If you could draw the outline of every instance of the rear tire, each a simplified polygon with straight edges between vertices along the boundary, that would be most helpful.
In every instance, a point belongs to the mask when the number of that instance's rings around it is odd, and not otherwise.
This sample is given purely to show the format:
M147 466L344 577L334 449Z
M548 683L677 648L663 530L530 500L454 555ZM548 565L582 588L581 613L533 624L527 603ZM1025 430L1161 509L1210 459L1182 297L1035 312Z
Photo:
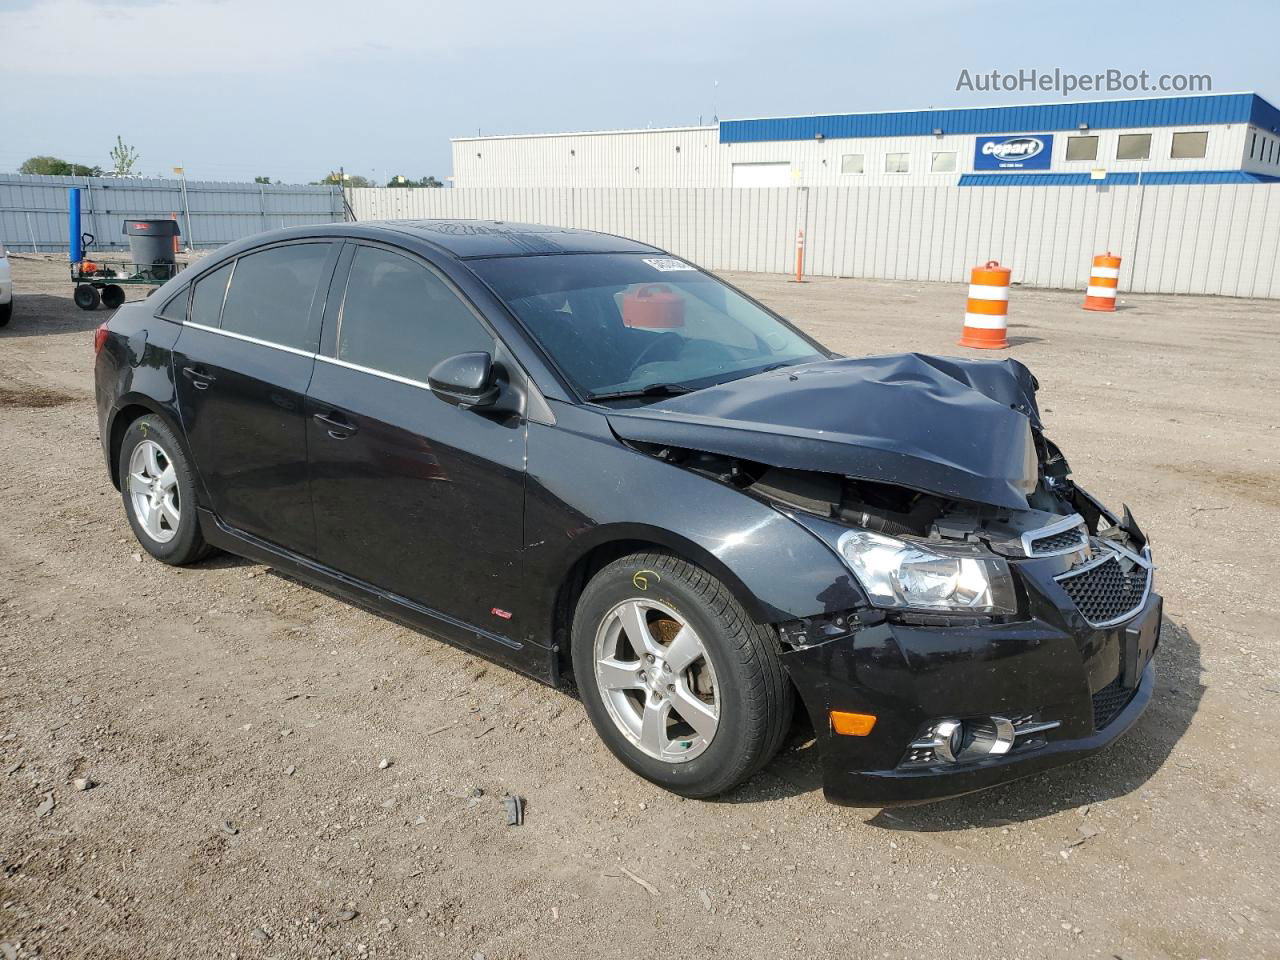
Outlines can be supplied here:
M111 284L104 287L101 293L101 299L103 306L109 309L114 310L118 308L125 302L126 298L125 292L121 286L115 284Z
M186 565L200 560L211 551L200 531L194 475L185 451L176 435L160 417L148 414L130 424L122 440L117 461L121 492L128 520L139 543L154 558L170 565Z
M707 798L729 791L753 775L773 757L785 737L794 710L793 690L784 674L771 630L754 622L726 587L706 571L667 552L627 555L603 568L588 584L578 602L572 630L573 671L588 715L604 743L630 770L672 792L691 798Z
M6 326L11 320L13 312L13 303L12 299L7 303L0 306L0 327Z

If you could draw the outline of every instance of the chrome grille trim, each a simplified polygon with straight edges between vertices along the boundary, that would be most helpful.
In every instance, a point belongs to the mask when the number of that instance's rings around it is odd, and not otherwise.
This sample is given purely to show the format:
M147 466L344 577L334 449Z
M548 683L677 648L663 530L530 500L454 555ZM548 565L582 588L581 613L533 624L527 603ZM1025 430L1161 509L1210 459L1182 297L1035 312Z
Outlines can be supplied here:
M1137 601L1118 615L1102 620L1092 620L1080 607L1072 596L1072 600L1085 621L1095 628L1111 627L1129 619L1146 605L1152 586L1152 566L1149 547L1144 547L1141 555L1095 538L1092 542L1096 554L1091 560L1053 578L1071 598L1071 592L1062 584L1085 575L1109 562L1121 563L1122 558L1130 559L1143 574L1143 587Z
M1048 557L1068 554L1080 551L1088 547L1089 539L1084 519L1078 512L1041 528L1023 533L1020 538L1024 554L1028 557ZM1035 545L1043 541L1063 539L1063 535L1073 532L1078 533L1074 542L1054 544L1039 548Z

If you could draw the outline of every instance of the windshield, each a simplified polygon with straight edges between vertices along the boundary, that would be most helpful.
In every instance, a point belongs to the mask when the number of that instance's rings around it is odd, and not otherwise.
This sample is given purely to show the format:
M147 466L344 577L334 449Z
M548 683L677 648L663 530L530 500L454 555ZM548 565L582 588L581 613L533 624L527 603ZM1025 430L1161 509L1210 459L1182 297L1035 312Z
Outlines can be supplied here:
M472 261L469 266L494 289L580 392L590 399L647 394L655 396L698 389L772 368L827 357L825 352L787 325L713 277L671 257L639 254L579 254L504 258Z

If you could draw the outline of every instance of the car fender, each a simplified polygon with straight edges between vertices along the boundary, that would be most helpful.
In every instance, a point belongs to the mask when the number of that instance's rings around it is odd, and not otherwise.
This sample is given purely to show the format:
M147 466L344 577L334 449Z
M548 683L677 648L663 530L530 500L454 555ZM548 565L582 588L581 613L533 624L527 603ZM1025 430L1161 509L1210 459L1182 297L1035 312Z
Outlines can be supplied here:
M525 561L526 607L532 615L525 622L534 642L545 643L554 613L554 597L577 563L598 547L618 541L639 541L667 547L721 579L753 618L761 623L774 623L864 606L867 602L849 570L826 544L781 511L728 485L625 446L610 433L603 417L583 409L557 406L557 426L530 425Z

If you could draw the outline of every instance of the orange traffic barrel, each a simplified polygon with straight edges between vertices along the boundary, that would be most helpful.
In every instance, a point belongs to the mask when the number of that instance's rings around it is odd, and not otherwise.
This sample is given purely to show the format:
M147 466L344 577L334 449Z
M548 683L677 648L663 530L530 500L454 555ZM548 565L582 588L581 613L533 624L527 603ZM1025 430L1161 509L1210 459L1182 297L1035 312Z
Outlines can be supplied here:
M1121 258L1108 252L1094 257L1083 309L1110 312L1114 311L1121 262Z
M1010 268L1000 266L997 261L992 260L984 265L973 268L962 335L959 344L968 347L986 349L995 349L1009 347L1006 335L1007 327L1008 294L1011 275Z

